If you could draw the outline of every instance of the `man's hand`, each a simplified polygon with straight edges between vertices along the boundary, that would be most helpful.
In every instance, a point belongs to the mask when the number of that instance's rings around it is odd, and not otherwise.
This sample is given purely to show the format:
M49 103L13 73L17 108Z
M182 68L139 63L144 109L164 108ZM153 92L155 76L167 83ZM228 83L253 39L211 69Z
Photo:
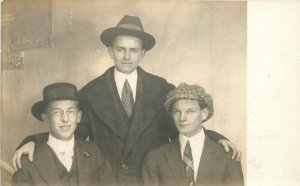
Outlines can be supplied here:
M20 167L21 169L21 158L23 154L28 154L29 158L29 159L32 163L33 159L33 155L35 143L33 142L28 142L17 150L16 151L13 157L13 160L12 161L14 170L17 171Z
M226 152L229 152L230 148L233 152L232 159L235 159L237 161L241 161L242 156L242 152L238 149L237 149L236 145L229 141L225 139L222 139L217 142L222 145L223 145L224 148Z

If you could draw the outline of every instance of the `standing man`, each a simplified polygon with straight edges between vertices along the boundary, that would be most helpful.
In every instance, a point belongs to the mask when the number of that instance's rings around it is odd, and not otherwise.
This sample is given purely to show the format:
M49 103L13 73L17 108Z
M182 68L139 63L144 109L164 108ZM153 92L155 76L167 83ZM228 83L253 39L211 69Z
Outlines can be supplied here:
M114 62L114 66L110 68L102 75L91 81L79 91L81 98L91 101L91 110L83 116L81 123L75 132L80 138L84 139L88 138L96 142L102 151L109 157L118 183L126 185L134 185L142 183L142 166L145 154L150 150L167 142L176 136L178 132L170 120L163 106L167 94L176 87L164 79L144 71L139 65L145 55L155 44L155 40L153 36L143 31L142 23L138 17L125 15L121 20L116 27L108 28L101 33L100 39L104 45L108 47L108 53ZM217 141L225 137L210 131L210 135ZM15 153L15 160L24 152L24 147ZM221 141L225 143L224 149L233 144L226 140ZM33 145L30 146L26 152L33 150ZM34 141L42 141L36 135ZM239 152L236 159L240 159Z
M143 174L145 185L154 186L170 185L175 186L182 186L186 185L191 186L199 185L208 186L243 186L243 175L240 162L232 161L229 153L225 153L221 146L207 136L207 131L202 127L202 123L208 120L212 117L214 112L213 105L213 100L211 96L205 92L203 88L197 85L189 85L182 83L174 90L169 93L165 105L166 109L173 119L176 127L179 132L179 137L175 140L162 146L150 151L145 159L143 170Z
M33 116L48 126L49 131L48 140L40 144L36 149L34 153L34 161L31 163L25 155L22 159L22 168L15 172L12 179L15 186L35 186L46 185L67 186L76 185L80 186L91 185L109 185L114 184L114 176L112 170L108 161L104 155L94 143L78 140L74 138L74 132L83 112L79 109L88 108L88 104L84 101L79 99L77 95L77 90L75 86L69 83L55 83L45 87L43 93L44 99L34 104L31 109Z

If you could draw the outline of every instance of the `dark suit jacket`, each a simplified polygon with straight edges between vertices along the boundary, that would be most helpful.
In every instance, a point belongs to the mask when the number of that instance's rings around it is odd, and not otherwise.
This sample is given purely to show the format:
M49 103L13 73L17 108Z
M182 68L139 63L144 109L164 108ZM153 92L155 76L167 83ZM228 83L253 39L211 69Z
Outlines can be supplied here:
M129 120L123 107L119 96L117 90L114 78L114 67L111 67L102 75L89 83L79 91L81 98L89 100L92 108L87 117L84 116L75 133L83 138L92 133L91 137L110 158L112 164L118 181L124 184L130 184L141 183L142 173L142 164L146 152L158 146L168 142L168 138L177 135L177 131L171 122L163 106L167 93L175 87L164 79L146 72L138 66L137 70L138 74L136 99L132 118Z
M203 150L197 174L196 185L209 186L217 186L221 185L232 186L238 186L243 185L243 175L240 163L236 162L235 160L231 160L231 153L226 153L222 147L208 137L206 135ZM185 174L181 156L179 140L177 138L176 140L155 149L149 152L145 159L143 170L143 176L145 184L146 185L156 186L160 185L181 186L188 185L185 181Z
M73 161L77 161L78 173L78 185L107 185L114 184L114 177L110 166L104 155L94 143L90 143L79 141L75 141L74 151L77 158ZM36 186L47 185L53 185L57 186L61 185L59 180L59 176L55 164L53 154L48 150L50 150L46 143L42 143L35 151L34 154L34 158L33 163L29 161L27 156L22 156L22 168L15 172L12 179L13 181L13 185L31 186L38 185Z
M111 163L117 182L128 185L138 184L142 183L142 167L145 154L150 150L163 144L168 142L170 138L176 138L178 133L173 123L167 113L164 106L166 95L176 87L162 78L145 72L142 68L138 67L137 70L138 76L136 98L133 115L129 121L123 106L117 90L114 78L114 67L111 67L102 75L91 81L79 91L80 98L88 100L91 104L91 110L84 113L80 125L79 123L74 134L84 140L88 136L97 144L107 156ZM35 137L29 137L25 139L21 145L33 140L37 142L45 140L45 135L35 135ZM216 141L225 137L210 130L210 136L214 137Z

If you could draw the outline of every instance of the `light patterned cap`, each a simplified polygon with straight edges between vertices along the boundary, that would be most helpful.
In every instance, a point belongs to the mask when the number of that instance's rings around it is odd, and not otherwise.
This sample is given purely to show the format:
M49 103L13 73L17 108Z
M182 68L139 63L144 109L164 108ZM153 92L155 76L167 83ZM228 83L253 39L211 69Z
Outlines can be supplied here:
M206 108L208 108L209 112L209 113L206 119L201 122L203 122L207 121L209 119L213 116L214 111L213 106L213 99L210 95L205 92L204 88L201 87L197 85L189 85L185 83L181 83L177 88L172 91L170 91L166 97L166 101L164 105L168 113L170 113L170 110L172 105L176 100L183 99L188 99L195 100L199 101L201 109Z

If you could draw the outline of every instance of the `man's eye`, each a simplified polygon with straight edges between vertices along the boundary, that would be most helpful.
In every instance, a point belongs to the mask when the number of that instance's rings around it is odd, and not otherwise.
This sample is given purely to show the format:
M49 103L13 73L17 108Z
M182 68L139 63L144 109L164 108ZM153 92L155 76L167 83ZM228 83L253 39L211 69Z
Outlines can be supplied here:
M174 113L172 114L178 114L180 112L176 110L171 111Z
M117 48L119 47L115 48L116 51L122 51L122 48Z

